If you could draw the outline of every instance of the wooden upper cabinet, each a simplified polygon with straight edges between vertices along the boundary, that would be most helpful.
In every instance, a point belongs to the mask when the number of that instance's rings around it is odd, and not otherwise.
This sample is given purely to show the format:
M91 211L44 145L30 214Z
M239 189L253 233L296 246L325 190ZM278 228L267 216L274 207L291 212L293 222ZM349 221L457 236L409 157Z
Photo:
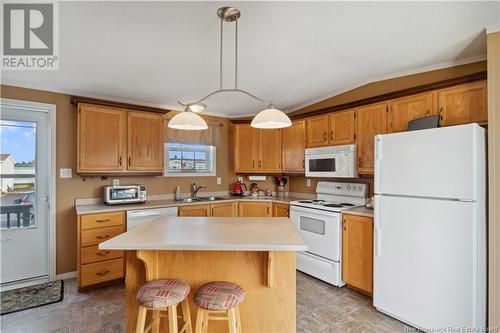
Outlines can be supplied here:
M351 144L355 142L356 136L356 113L355 109L349 109L351 110L346 110L334 112L330 114L330 130L329 145L338 145Z
M316 147L327 146L329 142L329 138L328 137L330 129L329 128L329 114L317 116L311 117L306 119L307 137L306 146L309 148Z
M282 129L282 166L283 172L305 172L305 158L304 151L306 143L306 120L300 120L292 122L292 126Z
M407 130L408 122L412 120L428 116L434 114L434 98L435 94L431 92L407 97L394 100L390 102L388 118L388 132L399 132Z
M387 133L387 119L388 107L387 103L380 103L362 107L357 110L357 144L358 166L358 173L365 174L369 174L374 172L374 136L378 134L383 134Z
M128 140L127 145L128 156L127 169L133 171L157 171L161 172L163 169L163 161L164 151L163 147L164 139L164 122L162 114L150 114L142 112L128 112L127 118L128 134L127 136Z
M77 168L77 172L101 172L106 171L119 172L125 170L125 157L124 157L126 118L126 113L121 110L85 104L78 104L78 124L77 129L78 133L77 154L78 159Z
M441 118L440 122L441 126L456 125L474 122L483 123L487 122L487 85L485 80L480 82L462 85L438 91L438 101L439 111Z
M235 147L235 172L253 172L258 170L258 159L259 155L258 148L259 130L250 126L250 125L245 124L243 125L235 125L234 137Z
M373 290L373 219L369 217L343 214L342 251L342 267L343 279L345 283L362 291L368 294L372 294Z
M259 162L258 164L260 172L281 172L281 129L258 129L259 137Z

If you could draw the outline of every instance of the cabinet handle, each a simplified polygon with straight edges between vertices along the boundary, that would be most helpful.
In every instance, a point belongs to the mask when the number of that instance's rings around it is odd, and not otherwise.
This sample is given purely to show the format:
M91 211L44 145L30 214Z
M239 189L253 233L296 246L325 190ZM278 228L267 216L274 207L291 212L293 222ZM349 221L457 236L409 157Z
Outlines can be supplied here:
M102 251L95 254L99 256L104 256L110 253L110 251Z
M96 275L100 276L104 276L110 273L112 271L107 270L106 271L96 272Z
M106 235L102 236L96 236L97 239L106 239L110 237L110 235Z
M267 215L270 215L270 208L268 205L267 210Z
M262 162L263 161L259 160L259 169L263 168L262 167Z
M98 223L110 222L110 219L99 219L95 221Z
M252 168L255 168L255 162L253 159L252 164Z
M122 156L120 156L119 159L119 166L122 166Z
M358 159L358 168L361 168L362 166L362 160L361 155Z
M346 230L346 221L344 218L343 223L343 230Z
M128 157L128 166L131 166L131 157Z
M327 134L326 130L323 134L323 141L326 142L327 142Z
M305 168L305 160L302 160L302 168Z
M332 130L330 134L330 139L333 143L334 139L334 131Z

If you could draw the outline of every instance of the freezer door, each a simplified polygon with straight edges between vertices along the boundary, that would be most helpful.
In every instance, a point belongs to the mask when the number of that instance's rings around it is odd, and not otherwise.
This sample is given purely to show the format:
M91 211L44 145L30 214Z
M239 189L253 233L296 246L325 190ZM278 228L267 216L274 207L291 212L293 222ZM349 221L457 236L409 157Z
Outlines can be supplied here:
M486 284L485 255L486 245L484 220L479 222L476 218L477 203L446 200L438 200L380 196L376 194L375 199L374 291L373 296L374 306L381 311L426 331L443 328L478 327L485 325L486 309Z
M463 125L375 136L375 193L442 198L453 198L469 200L477 200L484 190L485 158L485 137L484 130L476 124Z

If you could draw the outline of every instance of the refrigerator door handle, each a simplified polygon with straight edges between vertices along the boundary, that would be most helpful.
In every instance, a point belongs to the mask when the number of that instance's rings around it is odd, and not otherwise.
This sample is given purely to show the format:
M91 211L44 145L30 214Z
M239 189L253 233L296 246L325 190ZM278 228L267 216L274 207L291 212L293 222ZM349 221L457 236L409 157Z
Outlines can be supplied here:
M375 229L375 256L380 256L381 254L381 239L380 235L381 233L379 229Z
M374 188L376 192L378 191L379 187L379 178L380 178L378 174L380 171L381 151L381 135L376 135L375 138L375 167Z

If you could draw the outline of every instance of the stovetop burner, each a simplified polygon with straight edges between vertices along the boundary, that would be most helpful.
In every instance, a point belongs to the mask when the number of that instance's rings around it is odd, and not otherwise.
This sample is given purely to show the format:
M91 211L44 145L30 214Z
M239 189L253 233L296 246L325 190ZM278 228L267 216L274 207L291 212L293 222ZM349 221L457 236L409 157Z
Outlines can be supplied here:
M302 203L314 203L310 200L300 200L297 202Z
M338 208L342 208L343 206L339 204L329 203L325 204L324 204L321 206L327 207Z
M340 203L341 206L354 206L354 204L348 203Z
M317 199L313 199L312 202L317 203L325 202L325 200Z

